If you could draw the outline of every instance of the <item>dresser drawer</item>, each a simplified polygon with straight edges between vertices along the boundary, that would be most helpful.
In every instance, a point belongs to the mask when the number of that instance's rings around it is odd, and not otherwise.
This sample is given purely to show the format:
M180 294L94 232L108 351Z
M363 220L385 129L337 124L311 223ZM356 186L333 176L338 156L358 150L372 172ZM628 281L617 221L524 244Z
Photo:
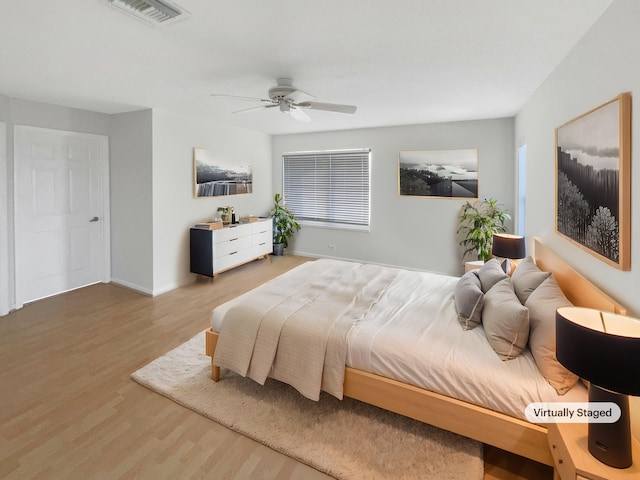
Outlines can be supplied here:
M252 234L252 230L250 225L236 225L238 226L228 227L213 231L213 235L214 237L213 242L217 244L236 239L243 237L247 237Z
M258 245L266 243L271 243L272 241L272 233L270 230L268 231L254 234L252 238L253 238L252 242L254 245Z
M272 220L262 221L251 223L252 231L253 235L256 235L266 233L270 236L272 235L272 223Z
M253 245L253 257L259 257L264 255L268 255L273 253L273 245L269 238L269 241L266 241Z
M228 254L215 259L214 264L214 273L228 269L253 259L253 249L251 246L248 248L232 252Z
M222 257L238 251L250 248L252 244L252 236L243 236L239 237L232 238L227 241L221 243L217 243L213 246L213 250L214 262L217 262L218 259Z

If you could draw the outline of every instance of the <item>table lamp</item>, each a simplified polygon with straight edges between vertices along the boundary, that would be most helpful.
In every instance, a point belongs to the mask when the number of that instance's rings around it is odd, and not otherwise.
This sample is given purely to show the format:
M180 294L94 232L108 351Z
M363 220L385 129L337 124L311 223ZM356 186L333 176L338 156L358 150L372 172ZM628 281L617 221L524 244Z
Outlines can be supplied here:
M622 315L582 307L563 307L556 310L556 354L558 361L568 369L589 382L589 402L612 402L620 406L621 416L615 423L588 423L588 447L591 454L604 464L617 468L627 468L633 464L628 395L640 396L640 320Z
M505 259L502 263L502 268L506 273L510 273L511 269L511 260L525 258L526 254L526 249L525 240L523 236L504 233L494 234L492 242L492 255L495 257L499 257Z

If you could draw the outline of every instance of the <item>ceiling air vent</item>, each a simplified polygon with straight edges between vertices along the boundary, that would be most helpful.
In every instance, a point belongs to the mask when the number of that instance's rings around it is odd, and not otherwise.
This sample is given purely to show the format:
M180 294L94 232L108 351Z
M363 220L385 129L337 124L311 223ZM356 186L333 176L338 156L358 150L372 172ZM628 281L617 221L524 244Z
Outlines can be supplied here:
M107 0L110 5L149 24L156 26L163 26L183 19L189 16L189 13L183 8L166 0Z

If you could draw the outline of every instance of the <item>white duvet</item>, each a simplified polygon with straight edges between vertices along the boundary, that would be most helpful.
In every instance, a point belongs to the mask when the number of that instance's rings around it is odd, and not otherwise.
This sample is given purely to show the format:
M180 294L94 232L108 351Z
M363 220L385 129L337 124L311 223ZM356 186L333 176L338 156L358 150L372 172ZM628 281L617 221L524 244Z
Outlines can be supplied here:
M346 365L351 367L397 380L524 419L526 406L531 402L570 401L586 401L586 390L580 383L565 395L559 396L541 375L528 348L517 359L502 361L488 343L481 325L472 330L464 331L458 322L453 297L454 289L459 277L368 265L367 269L379 270L379 275L390 279L388 284L367 308L360 307L361 312L346 329ZM264 302L260 295L274 295L268 283L216 308L212 313L212 328L221 333L228 312L239 305L256 305ZM273 281L302 285L309 282L309 269L317 273L320 266L328 268L344 263L357 268L360 264L330 260L317 260L295 268Z

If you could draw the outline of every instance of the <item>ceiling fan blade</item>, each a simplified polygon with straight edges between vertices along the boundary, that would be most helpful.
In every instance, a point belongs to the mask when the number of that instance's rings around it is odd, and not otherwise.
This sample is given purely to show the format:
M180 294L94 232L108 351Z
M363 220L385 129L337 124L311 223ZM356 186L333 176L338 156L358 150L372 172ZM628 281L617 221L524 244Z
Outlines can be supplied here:
M316 98L316 97L306 92L299 90L295 90L297 91L292 92L284 97L285 100L289 100L294 103L304 102L312 100Z
M284 112L287 113L293 118L296 120L300 121L307 122L311 121L311 119L303 110L299 109L292 105L289 109Z
M263 99L254 97L238 96L234 95L218 94L210 94L211 97L222 98L233 99L238 100L258 102L270 103L274 102L270 99Z
M278 104L274 103L272 104L264 105L252 107L235 111L231 112L234 113L244 113L258 110L271 108L276 107L278 107Z
M260 106L252 107L244 109L234 111L231 113L244 113L257 110L263 109L269 107L267 106L261 106L263 105Z
M311 109L329 111L335 112L339 113L352 114L356 112L357 106L338 104L315 102L308 101L295 104L295 106Z

